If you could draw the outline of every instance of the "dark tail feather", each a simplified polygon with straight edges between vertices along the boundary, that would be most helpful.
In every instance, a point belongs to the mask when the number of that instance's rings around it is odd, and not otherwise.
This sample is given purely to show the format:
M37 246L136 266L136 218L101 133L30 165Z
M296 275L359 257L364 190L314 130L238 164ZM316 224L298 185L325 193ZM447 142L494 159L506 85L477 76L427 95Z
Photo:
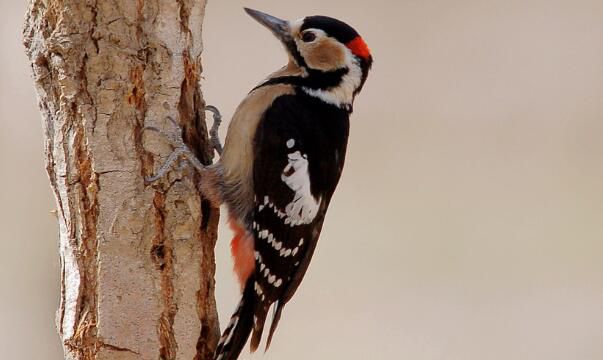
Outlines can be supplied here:
M216 360L236 360L250 335L253 326L254 300L254 292L253 285L255 281L253 277L248 280L243 293L242 298L238 306L222 336L217 346L214 358Z
M263 304L257 304L259 305L256 309L256 317L254 320L254 325L253 332L250 344L250 348L251 352L255 352L260 344L265 323L267 314L268 308L264 307Z
M280 302L276 302L274 306L274 313L269 333L266 344L265 350L266 352L269 348L272 340L272 338L276 329L281 316L282 311L284 307L284 303L281 307Z

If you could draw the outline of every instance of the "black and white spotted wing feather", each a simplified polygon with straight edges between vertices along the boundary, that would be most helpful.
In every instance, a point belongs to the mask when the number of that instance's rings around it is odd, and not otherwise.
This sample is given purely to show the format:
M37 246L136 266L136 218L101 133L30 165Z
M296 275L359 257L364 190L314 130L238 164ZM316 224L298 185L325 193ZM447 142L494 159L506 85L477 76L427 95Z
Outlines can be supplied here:
M255 239L256 265L254 280L256 293L254 328L251 343L252 350L256 349L260 341L269 307L274 304L274 315L267 342L268 347L279 320L282 309L296 291L307 269L320 233L327 208L342 171L345 155L349 125L347 112L302 94L280 96L266 112L256 132L253 175L254 189L256 196L255 206L251 221Z

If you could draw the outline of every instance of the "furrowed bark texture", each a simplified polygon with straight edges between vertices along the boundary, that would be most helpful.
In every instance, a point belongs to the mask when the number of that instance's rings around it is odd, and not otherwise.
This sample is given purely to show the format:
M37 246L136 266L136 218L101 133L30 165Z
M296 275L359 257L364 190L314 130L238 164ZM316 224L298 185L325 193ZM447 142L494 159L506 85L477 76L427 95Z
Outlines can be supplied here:
M131 360L136 359L209 359L219 337L214 291L214 249L219 212L203 199L197 189L198 178L191 172L172 171L167 178L152 185L145 184L144 177L152 174L172 149L163 137L153 132L142 130L143 126L154 126L172 135L180 131L167 117L174 118L183 130L184 139L204 163L211 163L213 154L209 146L199 81L201 70L201 29L205 5L204 0L102 0L32 0L29 5L24 27L24 41L31 63L44 125L47 169L57 203L60 237L61 279L61 303L57 315L57 325L67 359Z

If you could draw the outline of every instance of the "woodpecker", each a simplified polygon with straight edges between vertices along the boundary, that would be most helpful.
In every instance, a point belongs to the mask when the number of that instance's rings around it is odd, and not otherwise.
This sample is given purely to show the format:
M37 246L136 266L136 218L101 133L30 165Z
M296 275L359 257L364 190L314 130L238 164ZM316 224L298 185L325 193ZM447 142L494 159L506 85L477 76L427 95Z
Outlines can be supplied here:
M258 11L244 8L248 14L271 31L284 45L289 57L288 64L272 74L252 90L238 107L230 123L221 160L223 188L222 197L228 208L230 225L235 234L231 246L236 271L242 290L242 298L220 340L215 355L215 360L235 360L251 335L251 352L255 351L260 343L269 308L274 308L265 349L269 347L284 307L296 291L307 269L316 246L328 206L343 170L349 130L349 119L355 97L363 87L373 60L370 50L363 39L351 26L334 18L323 16L309 16L297 21L286 21Z
M327 209L341 175L344 164L349 130L349 118L355 97L362 89L373 61L371 53L363 38L350 26L339 20L324 16L310 16L294 21L286 21L256 10L244 8L248 14L271 31L283 44L289 59L287 65L270 75L250 92L238 107L230 123L220 161L214 165L205 168L190 156L191 152L182 144L180 153L187 156L204 177L202 192L215 206L225 202L228 210L229 223L234 233L231 246L235 272L241 287L242 297L217 346L214 360L236 360L251 334L250 348L253 353L260 344L268 312L271 307L273 312L266 343L268 349L284 308L296 291L306 272L317 243ZM165 173L165 165L153 181Z

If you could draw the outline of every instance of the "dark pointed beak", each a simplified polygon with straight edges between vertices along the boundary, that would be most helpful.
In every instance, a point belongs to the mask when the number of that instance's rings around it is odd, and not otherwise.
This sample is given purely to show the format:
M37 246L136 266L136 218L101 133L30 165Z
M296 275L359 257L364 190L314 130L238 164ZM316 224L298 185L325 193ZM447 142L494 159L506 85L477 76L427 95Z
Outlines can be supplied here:
M255 10L248 8L243 9L253 18L261 24L268 28L276 37L284 43L288 43L292 40L290 26L288 21L280 19L265 13Z

